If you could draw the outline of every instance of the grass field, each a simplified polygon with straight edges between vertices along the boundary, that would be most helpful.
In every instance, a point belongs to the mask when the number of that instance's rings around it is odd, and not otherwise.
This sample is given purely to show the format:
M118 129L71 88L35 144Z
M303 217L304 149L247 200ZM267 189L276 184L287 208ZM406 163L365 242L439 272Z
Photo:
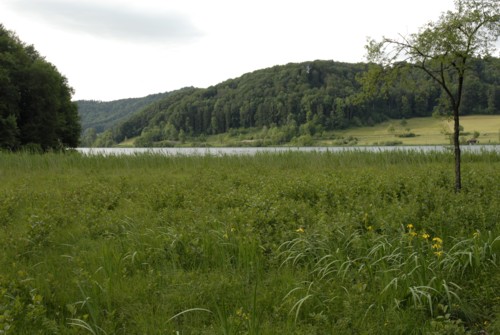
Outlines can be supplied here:
M351 136L356 137L359 145L372 145L376 143L385 143L393 141L400 141L405 145L427 145L450 144L449 139L444 135L444 131L452 132L453 126L452 120L444 120L428 117L423 118L413 118L407 120L407 125L401 126L399 120L388 121L371 127L353 128L335 133L345 137ZM474 131L480 132L479 141L480 144L495 144L500 143L500 115L489 116L485 115L476 115L472 116L462 116L460 120L466 134L463 139L470 139ZM404 128L408 128L417 136L408 138L398 137L388 131L392 124L399 132Z
M463 154L463 191L453 192L453 158L451 153L289 153L250 156L205 157L170 157L150 155L115 157L46 154L42 155L0 153L0 334L411 334L500 334L500 202L500 157L499 153Z

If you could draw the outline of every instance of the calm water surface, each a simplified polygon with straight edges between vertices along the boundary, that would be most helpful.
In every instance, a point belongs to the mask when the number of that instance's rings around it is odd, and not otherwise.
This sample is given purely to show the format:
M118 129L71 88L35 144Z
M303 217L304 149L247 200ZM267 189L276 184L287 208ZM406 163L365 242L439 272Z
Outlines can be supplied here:
M277 153L294 151L307 152L343 152L347 151L374 152L401 151L431 152L434 151L440 152L453 150L452 146L355 146L351 147L347 146L345 147L247 147L243 148L241 147L183 148L77 148L76 150L81 153L87 155L118 155L157 154L172 156L213 155L213 156L236 155L254 155L258 153ZM488 152L495 152L500 153L500 145L461 145L462 152L471 152L475 153Z

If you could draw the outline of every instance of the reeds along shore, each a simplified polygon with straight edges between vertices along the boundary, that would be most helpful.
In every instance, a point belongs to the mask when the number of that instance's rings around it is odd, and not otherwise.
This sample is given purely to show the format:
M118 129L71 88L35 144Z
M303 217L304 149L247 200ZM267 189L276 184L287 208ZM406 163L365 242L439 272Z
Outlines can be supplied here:
M453 158L450 153L296 153L287 153L250 156L202 157L168 157L153 155L114 157L48 154L42 155L0 153L0 330L7 334L429 334L471 334L500 332L500 230L499 226L500 200L500 155L496 153L463 154L463 190L456 194L453 189Z

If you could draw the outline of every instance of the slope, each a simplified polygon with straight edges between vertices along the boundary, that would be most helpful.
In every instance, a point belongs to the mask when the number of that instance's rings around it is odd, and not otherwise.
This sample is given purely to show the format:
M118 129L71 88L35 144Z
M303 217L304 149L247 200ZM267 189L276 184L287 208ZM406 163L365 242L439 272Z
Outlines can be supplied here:
M139 98L131 98L105 102L92 100L80 100L76 101L82 125L82 130L84 131L90 128L94 128L97 133L100 133L127 119L131 115L154 102L166 97L170 94L169 93L162 93L154 94Z
M448 110L440 89L422 73L400 74L389 87L380 87L371 92L365 90L363 84L371 65L363 63L354 64L318 60L304 63L292 63L255 71L204 89L196 88L186 88L176 91L148 106L117 125L106 136L112 140L105 143L120 143L126 139L137 138L136 146L153 146L171 145L189 138L202 138L212 135L239 132L249 128L272 129L276 133L272 145L283 144L301 136L315 137L326 131L336 131L353 127L370 126L392 119L405 119L430 116ZM500 114L500 60L496 58L474 61L474 67L465 85L462 114Z

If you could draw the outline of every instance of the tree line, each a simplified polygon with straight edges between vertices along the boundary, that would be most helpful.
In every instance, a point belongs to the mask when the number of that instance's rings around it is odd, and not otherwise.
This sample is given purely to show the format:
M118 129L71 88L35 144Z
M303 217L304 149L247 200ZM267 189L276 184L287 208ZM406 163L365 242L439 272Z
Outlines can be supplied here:
M187 136L196 137L224 133L240 129L256 127L278 128L284 130L283 142L288 141L301 130L311 135L320 130L334 130L357 126L373 125L388 119L398 119L443 114L449 112L449 107L440 87L424 74L414 73L394 72L390 85L381 84L376 87L369 82L378 65L366 63L353 64L319 60L308 62L287 64L255 71L204 89L189 87L173 92L165 98L155 102L99 136L96 142L100 145L111 145L129 138L140 137L135 141L138 145L147 146L168 141L177 141ZM500 114L500 58L489 58L473 60L473 69L464 86L462 114Z
M159 100L164 98L169 95L169 92L165 93L152 94L141 98L129 98L112 101L82 100L75 101L78 107L78 111L81 121L83 134L85 134L88 129L93 129L96 134L111 128L116 124L126 120L130 115Z
M35 151L44 151L78 146L81 128L76 105L71 100L72 90L65 77L58 72L57 68L38 53L32 45L26 45L13 33L0 24L0 149L15 150L24 148Z

